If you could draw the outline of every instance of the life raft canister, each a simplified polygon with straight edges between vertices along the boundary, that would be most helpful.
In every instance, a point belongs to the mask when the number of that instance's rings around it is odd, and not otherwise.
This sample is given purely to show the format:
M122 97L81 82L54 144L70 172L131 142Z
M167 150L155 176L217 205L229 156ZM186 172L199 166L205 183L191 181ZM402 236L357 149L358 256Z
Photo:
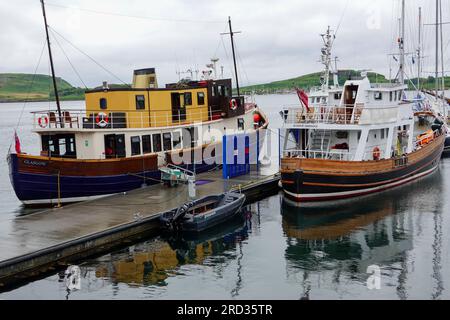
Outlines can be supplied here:
M46 128L48 126L49 120L47 116L45 115L41 115L38 119L38 123L41 128Z
M107 126L109 122L109 118L107 114L103 113L98 113L95 119L96 124L100 127L103 128Z
M237 106L237 103L235 99L231 99L230 102L230 109L232 110L236 110Z
M377 161L381 159L380 158L381 154L380 149L379 147L375 147L373 150L373 160Z

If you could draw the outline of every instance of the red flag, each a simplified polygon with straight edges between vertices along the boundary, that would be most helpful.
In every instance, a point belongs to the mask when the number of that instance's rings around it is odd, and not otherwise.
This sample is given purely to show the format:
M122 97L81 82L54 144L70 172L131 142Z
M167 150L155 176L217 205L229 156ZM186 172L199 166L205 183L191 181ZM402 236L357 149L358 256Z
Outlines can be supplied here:
M15 133L15 148L16 154L20 154L21 152L21 146L19 138L16 132Z
M306 107L307 111L309 111L309 107L308 98L307 94L302 90L297 88L296 91L299 98L302 104Z

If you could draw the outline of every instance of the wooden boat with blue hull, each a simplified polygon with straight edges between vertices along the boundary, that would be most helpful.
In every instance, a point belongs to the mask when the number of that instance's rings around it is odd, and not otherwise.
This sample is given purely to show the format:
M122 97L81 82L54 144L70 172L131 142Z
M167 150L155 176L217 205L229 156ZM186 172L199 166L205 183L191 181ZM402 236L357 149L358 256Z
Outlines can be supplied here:
M222 138L227 134L244 133L257 138L257 131L268 127L267 119L254 103L246 103L242 95L233 96L231 79L218 79L211 76L213 70L205 70L200 80L184 79L159 88L155 68L134 70L132 84L126 87L110 88L106 81L102 86L85 92L85 110L61 110L52 59L50 42L47 38L57 110L33 111L33 131L38 137L36 142L40 148L40 154L32 155L24 153L16 136L16 150L8 155L10 181L17 196L25 205L48 204L79 201L135 189L145 185L159 183L161 176L160 168L172 164L200 173L219 167L222 161ZM43 12L45 17L45 5L41 0ZM261 134L260 143L265 138Z
M200 232L213 227L235 216L240 210L245 201L245 195L243 194L230 192L225 194L207 196L203 198L186 203L178 208L162 214L160 220L164 227L175 232Z

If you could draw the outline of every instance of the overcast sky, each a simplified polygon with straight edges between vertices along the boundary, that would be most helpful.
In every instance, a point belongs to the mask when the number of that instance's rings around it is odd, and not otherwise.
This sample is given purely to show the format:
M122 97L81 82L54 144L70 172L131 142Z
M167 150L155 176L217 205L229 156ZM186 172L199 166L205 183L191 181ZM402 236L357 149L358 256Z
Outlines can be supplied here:
M203 70L211 57L216 56L220 59L218 66L224 65L224 75L230 78L232 69L230 38L219 34L227 31L227 17L231 15L234 30L243 32L234 36L238 53L240 81L243 85L261 83L294 77L323 69L318 62L322 41L319 35L329 26L338 32L332 54L339 57L338 68L368 69L389 75L390 66L394 75L397 68L394 60L386 55L396 51L396 39L398 35L398 20L400 13L400 0L284 0L272 1L250 0L182 0L47 0L47 22L54 30L97 61L125 82L131 82L133 69L149 67L156 67L159 85L179 80L176 72L191 69ZM14 72L33 73L45 41L45 32L39 0L0 0L0 72ZM56 34L58 41L87 86L97 86L104 80L114 83L120 82L98 66ZM413 52L417 46L418 7L423 6L424 23L434 23L434 0L407 0L406 42L408 51ZM55 41L51 40L57 75L77 86L83 85ZM425 40L425 71L432 71L434 30L431 26L426 26L424 34ZM49 75L48 58L46 47L38 72ZM450 21L450 1L443 0L444 21ZM449 24L444 29L444 47L449 48ZM444 58L448 70L449 59Z

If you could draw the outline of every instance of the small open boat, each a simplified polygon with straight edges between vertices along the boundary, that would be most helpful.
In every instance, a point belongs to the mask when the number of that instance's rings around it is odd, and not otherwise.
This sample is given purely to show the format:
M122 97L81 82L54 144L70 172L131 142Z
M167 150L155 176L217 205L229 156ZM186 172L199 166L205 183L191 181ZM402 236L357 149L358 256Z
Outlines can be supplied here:
M174 231L199 232L217 225L234 216L238 213L245 201L245 195L243 194L229 192L218 195L207 196L203 198L186 203L176 209L166 212L161 215L160 220L165 228Z

